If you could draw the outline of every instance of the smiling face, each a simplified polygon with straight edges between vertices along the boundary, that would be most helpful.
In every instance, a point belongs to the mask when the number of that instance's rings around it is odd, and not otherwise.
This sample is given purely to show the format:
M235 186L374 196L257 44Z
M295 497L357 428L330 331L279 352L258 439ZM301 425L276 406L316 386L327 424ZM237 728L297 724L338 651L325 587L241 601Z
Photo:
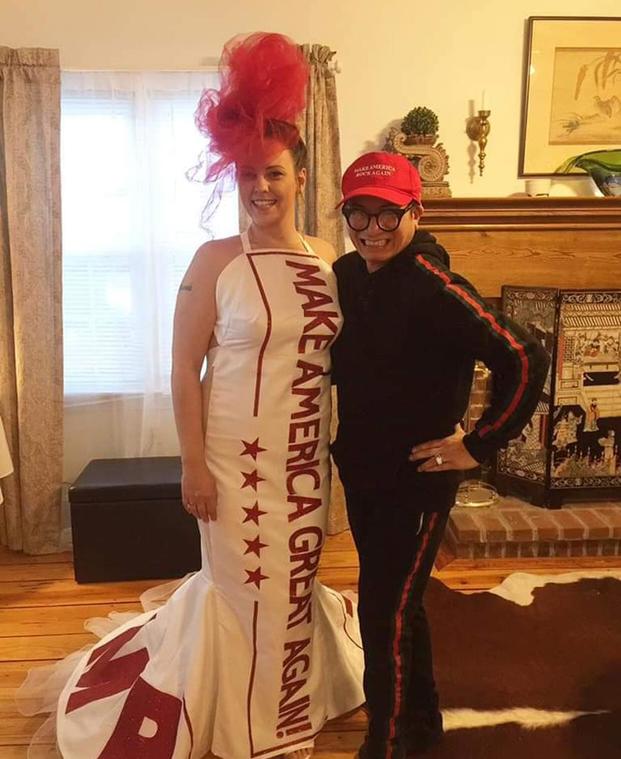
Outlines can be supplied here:
M403 215L398 227L393 231L387 232L382 230L377 224L377 219L372 217L367 228L361 231L355 231L348 227L349 236L358 252L365 261L370 272L376 271L404 249L411 242L418 226L419 211L415 207ZM370 214L377 214L386 209L395 208L395 204L379 198L368 196L357 196L348 201L348 206L354 206Z
M240 196L243 204L255 225L265 227L275 226L285 223L294 223L296 194L303 189L306 179L306 169L297 170L290 150L285 149L264 160L242 162L237 168L237 177Z

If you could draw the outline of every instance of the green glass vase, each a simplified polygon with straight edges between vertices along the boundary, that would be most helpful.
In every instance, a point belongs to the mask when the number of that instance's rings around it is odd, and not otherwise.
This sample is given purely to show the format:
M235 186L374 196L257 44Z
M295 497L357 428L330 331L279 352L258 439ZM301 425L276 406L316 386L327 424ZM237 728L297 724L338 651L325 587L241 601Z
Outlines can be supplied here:
M621 196L621 147L616 149L592 151L573 157L564 162L555 172L559 174L577 173L575 169L581 169L591 177L601 192L606 196Z

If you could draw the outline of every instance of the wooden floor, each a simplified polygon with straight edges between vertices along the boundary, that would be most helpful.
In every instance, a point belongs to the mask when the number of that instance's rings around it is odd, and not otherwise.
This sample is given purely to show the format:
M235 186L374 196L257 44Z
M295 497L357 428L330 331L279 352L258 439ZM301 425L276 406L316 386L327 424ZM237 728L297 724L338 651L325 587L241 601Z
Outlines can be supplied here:
M19 716L13 704L13 693L30 667L57 659L96 639L82 629L84 620L94 616L104 616L111 610L124 611L138 609L137 600L141 592L157 583L150 581L81 585L75 584L70 554L30 557L0 549L0 759L25 759L27 743L42 719ZM435 574L449 586L466 592L495 586L513 571L548 573L597 568L621 568L621 559L600 558L576 559L456 560L444 547L439 554ZM328 539L319 574L322 581L338 589L355 587L358 561L348 532ZM364 715L360 712L328 724L318 739L316 756L322 759L351 757L361 741L364 729Z

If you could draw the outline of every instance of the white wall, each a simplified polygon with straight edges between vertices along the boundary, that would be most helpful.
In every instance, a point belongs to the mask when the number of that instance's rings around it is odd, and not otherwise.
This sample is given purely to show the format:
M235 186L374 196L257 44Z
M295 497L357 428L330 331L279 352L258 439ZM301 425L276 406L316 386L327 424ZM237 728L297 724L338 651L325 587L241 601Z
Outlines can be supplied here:
M0 45L59 47L64 69L195 69L216 59L224 42L236 33L263 30L284 32L299 42L322 42L337 50L341 72L338 78L343 161L345 165L366 149L381 146L389 124L418 104L434 108L440 119L440 136L450 156L450 182L454 196L506 195L524 188L517 171L525 19L531 15L582 15L613 16L621 11L620 0L513 0L507 4L494 0L435 0L427 5L399 0L388 2L361 0L135 0L0 0ZM472 103L478 108L483 89L492 111L487 170L483 178L470 178L469 143L463 129Z
M0 0L0 44L12 47L42 46L60 49L62 66L67 69L195 69L215 63L225 41L237 33L261 30L284 32L299 42L320 42L337 50L341 72L338 77L342 154L344 166L364 151L382 146L388 126L417 104L434 108L440 119L440 136L450 156L450 182L454 196L503 196L524 189L524 181L517 179L517 170L525 20L531 15L613 15L621 10L620 0L514 0L505 4L500 0L435 0L427 5L409 1L327 0L97 0ZM110 455L109 442L115 440L120 416L107 406L66 410L66 437L65 478L72 481L87 458ZM465 123L473 101L478 108L483 89L492 112L486 176L471 178ZM124 424L140 426L136 409L124 409ZM75 441L80 441L80 457L76 455ZM589 181L579 180L589 192Z

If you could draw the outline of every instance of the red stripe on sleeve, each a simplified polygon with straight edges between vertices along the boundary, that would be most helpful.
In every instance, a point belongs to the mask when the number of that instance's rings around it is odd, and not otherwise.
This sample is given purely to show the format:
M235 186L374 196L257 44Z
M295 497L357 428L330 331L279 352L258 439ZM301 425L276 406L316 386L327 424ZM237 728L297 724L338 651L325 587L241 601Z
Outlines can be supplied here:
M512 414L523 396L528 383L529 369L529 362L524 348L509 331L499 325L493 314L484 310L480 303L476 300L465 290L457 285L453 284L449 276L444 272L437 269L419 254L415 259L429 271L440 279L445 284L447 289L453 292L465 302L477 315L482 320L488 322L492 329L500 336L517 352L521 365L521 374L520 383L506 410L493 424L489 424L478 431L481 437L492 431L498 430Z

